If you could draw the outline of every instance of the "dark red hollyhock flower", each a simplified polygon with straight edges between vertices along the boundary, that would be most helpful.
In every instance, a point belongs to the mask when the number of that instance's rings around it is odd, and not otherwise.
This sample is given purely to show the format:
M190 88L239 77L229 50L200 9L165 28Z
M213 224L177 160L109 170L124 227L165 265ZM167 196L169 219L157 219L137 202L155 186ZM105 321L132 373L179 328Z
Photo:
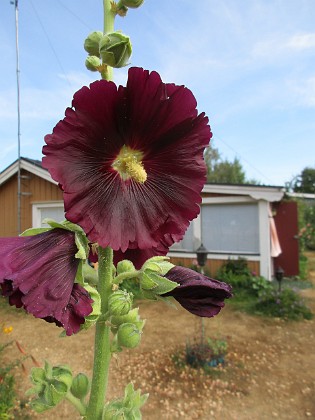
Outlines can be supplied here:
M212 317L218 314L224 306L224 299L231 298L231 286L223 282L209 278L188 268L182 267L174 267L164 276L172 281L177 282L179 286L163 296L172 296L187 310L192 313L201 317Z
M139 68L130 68L127 85L118 87L112 82L101 80L79 90L74 96L71 108L66 110L64 119L58 123L51 134L44 137L47 145L43 147L43 166L48 169L54 180L58 181L63 191L67 219L81 226L91 242L98 242L102 247L110 246L115 250L124 252L128 249L138 249L143 250L159 248L168 236L172 243L185 232L189 224L199 213L200 194L206 179L206 168L202 154L212 135L204 113L198 115L195 97L186 87L163 83L156 72L149 72Z
M0 238L0 284L3 295L9 298L9 303L18 307L22 307L28 312L49 322L54 322L65 329L67 336L77 332L85 321L85 317L92 312L92 300L85 289L74 282L80 259L74 258L77 251L74 233L63 229L53 229L34 236L6 238Z

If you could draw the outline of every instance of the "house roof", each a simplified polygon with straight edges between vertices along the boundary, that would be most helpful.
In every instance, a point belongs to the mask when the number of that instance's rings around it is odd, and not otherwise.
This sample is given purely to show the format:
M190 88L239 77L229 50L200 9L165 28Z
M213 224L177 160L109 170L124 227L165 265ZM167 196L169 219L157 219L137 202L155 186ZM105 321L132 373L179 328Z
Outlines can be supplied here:
M40 160L31 159L29 158L21 157L20 161L20 165L21 169L27 170L27 171L44 179L58 186L58 183L53 180L47 170L43 168ZM19 161L18 159L0 173L0 185L1 185L18 172Z
M222 184L206 183L203 189L203 193L231 195L245 195L257 200L265 200L271 202L280 201L284 195L285 189L280 186L269 186L245 184ZM59 184L52 179L48 171L42 167L42 161L28 158L21 157L20 162L21 168L50 182L56 185ZM0 173L0 185L1 185L18 172L19 161L17 160Z

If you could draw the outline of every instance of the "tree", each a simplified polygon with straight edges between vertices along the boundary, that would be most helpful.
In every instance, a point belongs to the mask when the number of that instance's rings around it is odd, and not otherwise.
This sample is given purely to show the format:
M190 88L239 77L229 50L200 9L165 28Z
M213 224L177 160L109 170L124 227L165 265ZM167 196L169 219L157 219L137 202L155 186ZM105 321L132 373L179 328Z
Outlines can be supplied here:
M293 178L293 179L289 184L291 188L294 192L301 193L310 193L315 194L315 168L309 167L305 167L300 174Z
M207 167L207 181L212 183L235 184L257 184L258 182L254 180L247 180L246 177L245 172L238 158L235 158L233 162L229 162L228 160L223 160L220 155L217 149L209 146L205 152L205 160Z

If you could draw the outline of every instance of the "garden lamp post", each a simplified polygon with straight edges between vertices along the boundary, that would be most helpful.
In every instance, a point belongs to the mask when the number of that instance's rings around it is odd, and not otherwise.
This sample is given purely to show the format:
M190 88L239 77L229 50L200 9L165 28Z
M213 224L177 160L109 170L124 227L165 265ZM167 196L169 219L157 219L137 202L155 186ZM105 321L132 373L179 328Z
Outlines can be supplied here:
M279 266L276 271L275 274L276 280L277 280L279 284L279 288L278 291L281 292L281 283L283 279L284 275L284 270Z
M203 272L203 268L206 264L207 259L208 251L204 246L202 243L196 251L198 264L200 266L202 274L204 274Z
M196 251L198 266L199 264L201 274L204 274L204 267L206 264L207 259L208 251L204 246L202 243L201 244ZM201 344L205 343L204 342L205 336L205 331L204 320L201 316L200 321L201 319Z

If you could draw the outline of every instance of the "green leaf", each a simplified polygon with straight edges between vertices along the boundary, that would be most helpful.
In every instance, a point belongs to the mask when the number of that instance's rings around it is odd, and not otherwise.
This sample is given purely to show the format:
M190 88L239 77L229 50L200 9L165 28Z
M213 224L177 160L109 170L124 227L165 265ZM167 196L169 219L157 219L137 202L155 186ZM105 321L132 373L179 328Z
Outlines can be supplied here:
M140 281L141 288L144 290L150 290L155 288L158 286L158 282L157 284L152 277L151 273L155 274L155 273L150 271L146 271L142 273Z
M31 228L24 231L24 232L19 235L21 236L32 236L40 234L48 231L52 229L50 228Z
M169 292L176 288L178 285L178 283L171 281L166 278L159 275L155 272L149 271L151 270L147 270L142 274L146 275L146 277L150 279L152 283L155 283L156 285L152 291L156 294L161 295L159 294L164 294Z
M93 268L86 262L84 262L82 268L83 268L83 272L84 284L85 282L87 283L94 286L98 284L98 271Z

